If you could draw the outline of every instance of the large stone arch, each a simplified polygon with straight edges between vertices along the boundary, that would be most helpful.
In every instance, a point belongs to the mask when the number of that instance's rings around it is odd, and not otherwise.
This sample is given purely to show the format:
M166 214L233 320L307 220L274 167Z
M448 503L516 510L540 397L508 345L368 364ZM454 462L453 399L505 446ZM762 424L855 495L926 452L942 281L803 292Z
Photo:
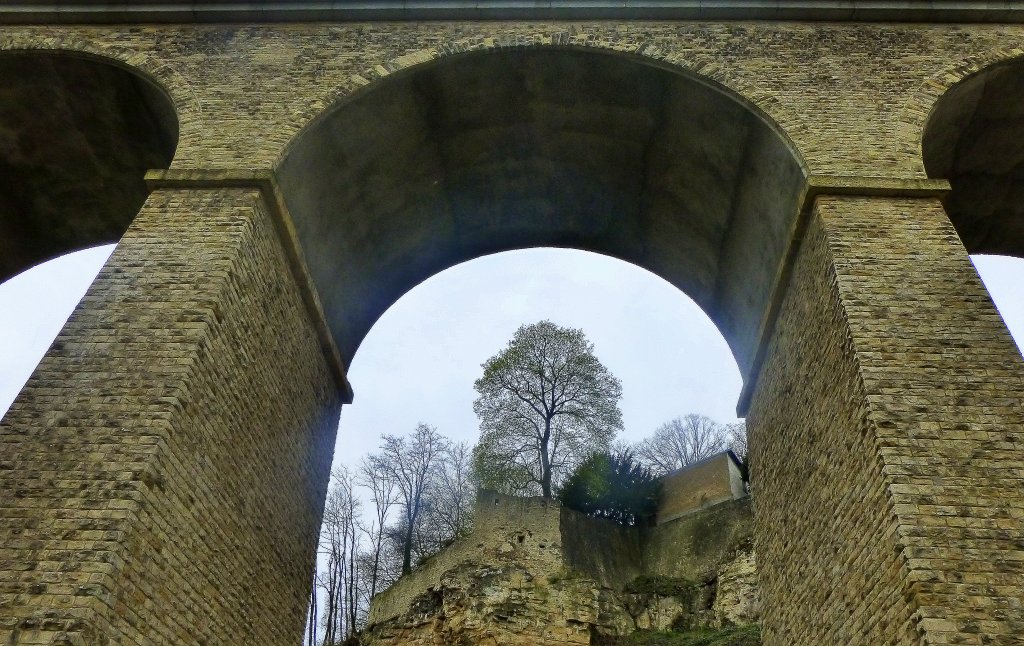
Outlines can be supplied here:
M744 373L751 368L762 322L793 228L807 172L799 155L783 132L750 102L705 77L635 53L558 43L495 48L488 43L435 57L419 55L392 69L377 69L377 81L331 107L296 137L277 168L280 185L329 325L344 360L348 361L376 318L405 291L439 270L482 254L531 246L568 246L602 252L638 264L671 281L705 308L725 335Z
M1009 47L992 50L966 57L926 77L907 96L894 122L893 137L899 144L899 151L910 159L917 160L917 174L926 175L923 158L923 135L937 102L948 90L960 82L987 67L1024 55L1024 49Z
M946 454L913 461L930 442L933 422L921 420L921 410L939 411L945 399L908 413L902 392L925 400L936 391L933 348L990 333L991 312L975 298L981 285L968 273L935 206L946 183L890 178L810 177L786 135L749 102L705 77L621 52L529 43L524 46L458 53L380 72L379 79L330 108L297 136L277 168L278 182L331 334L346 361L374 321L405 289L456 262L499 250L542 245L575 247L612 255L646 268L677 286L705 309L729 343L746 380L754 477L758 478L755 521L766 607L766 643L918 643L925 632L938 640L971 632L962 601L950 590L921 584L978 565L959 556L979 549L971 532L961 533L947 561L917 559L923 551L940 549L949 536L931 528L930 496L948 494L942 486L927 487L937 473L984 479ZM976 391L964 391L956 417L965 423L983 407ZM947 318L959 306L979 325L952 329ZM922 318L922 307L932 307L940 293L945 307ZM990 354L1005 359L1008 346L1000 340ZM915 357L894 370L891 355ZM993 479L993 488L1008 493L1009 481ZM956 623L933 624L939 616L957 616ZM1013 358L1002 363L1009 373L1020 368ZM963 372L989 369L971 362ZM1005 635L1012 621L993 629Z
M944 200L944 206L968 252L1008 255L1024 257L1024 111L1024 50L1008 50L979 59L958 68L961 73L949 75L952 81L934 101L921 137L922 156L928 176L948 179L952 189Z
M178 143L178 119L172 97L151 77L120 61L67 49L0 49L0 74L5 80L0 92L0 161L3 167L0 191L0 281L34 265L79 248L118 241L136 215L148 193L144 180L147 169L169 167Z
M708 52L693 50L666 49L640 32L622 31L611 32L586 25L568 25L559 27L510 35L483 31L477 36L443 40L430 47L415 49L379 61L348 77L325 93L303 105L293 116L297 128L295 135L273 162L276 168L289 153L298 135L332 112L338 105L358 97L362 92L375 90L377 82L405 73L422 65L438 63L449 57L474 52L560 47L621 54L649 64L668 67L680 73L697 77L715 83L754 106L783 131L799 125L788 120L785 110L777 110L780 98L768 90L743 80L732 67L723 65L720 58Z
M706 307L757 384L749 403L756 484L756 539L765 594L767 644L843 644L1017 643L1020 633L1022 498L1019 474L1024 368L937 198L949 183L886 176L809 178L784 135L747 102L706 78L629 53L563 44L513 46L410 64L329 108L289 148L278 172L190 167L151 175L152 193L81 304L0 424L0 504L5 510L0 547L0 640L15 643L292 644L302 629L338 414L348 399L343 367L330 350L332 335L348 357L378 313L409 285L452 262L499 249L546 244L588 248L624 258L666 277ZM510 57L523 63L513 76L504 68Z
M202 148L207 140L206 125L203 102L189 78L173 63L157 51L99 40L90 39L86 35L71 31L57 31L44 33L13 32L0 34L0 52L52 53L89 59L122 69L158 87L171 103L177 116L178 140L172 167L177 167L185 160L192 158L195 150Z

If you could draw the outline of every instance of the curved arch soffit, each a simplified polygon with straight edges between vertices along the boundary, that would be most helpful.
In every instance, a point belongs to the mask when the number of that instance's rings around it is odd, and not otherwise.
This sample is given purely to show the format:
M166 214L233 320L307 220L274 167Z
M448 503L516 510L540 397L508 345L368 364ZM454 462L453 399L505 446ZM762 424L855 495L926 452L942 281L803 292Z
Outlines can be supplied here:
M276 170L331 331L346 362L374 321L404 293L429 276L459 262L497 251L537 246L578 248L614 256L648 269L685 291L711 316L729 342L742 372L750 367L761 322L790 233L807 172L793 141L757 106L711 79L638 54L590 47L528 44L522 47L476 49L407 63L403 68L388 70L320 115L290 143ZM489 224L472 214L488 214Z
M0 57L9 54L50 54L82 59L119 68L146 82L167 98L174 110L177 126L176 158L179 151L191 150L202 143L206 126L202 102L186 77L174 67L151 52L114 46L63 33L40 39L35 33L16 33L12 35L0 35Z
M351 101L358 100L363 93L375 91L378 83L408 74L465 54L537 49L571 49L631 58L640 64L662 68L666 71L690 77L694 81L711 86L745 106L776 131L808 174L804 157L793 140L786 132L786 124L769 113L770 107L778 103L778 98L770 92L737 87L729 73L712 56L687 54L686 56L665 51L646 40L609 40L590 30L562 30L553 32L536 34L531 37L499 38L480 36L448 41L434 47L417 50L389 59L350 76L347 83L338 87L320 99L312 101L296 116L302 125L275 159L273 167L278 168L309 130Z
M921 160L920 170L924 172L923 155L923 144L924 136L938 103L947 92L960 83L990 67L1011 62L1015 59L1024 56L1024 48L1001 48L965 58L952 65L946 67L922 81L906 100L897 120L897 141L903 142L902 152L912 159Z
M936 84L932 92L934 96L919 138L921 159L928 176L948 179L953 189L944 201L947 212L969 252L973 254L991 254L1024 257L1024 107L1024 50L1008 48L966 61L945 76L947 83L943 86Z
M0 280L76 249L117 241L137 213L148 192L143 177L150 167L169 167L178 146L180 121L167 88L133 66L109 57L65 48L0 48L0 67L4 68L5 88L0 98L0 117L10 124L0 142L0 164L3 168L0 196Z

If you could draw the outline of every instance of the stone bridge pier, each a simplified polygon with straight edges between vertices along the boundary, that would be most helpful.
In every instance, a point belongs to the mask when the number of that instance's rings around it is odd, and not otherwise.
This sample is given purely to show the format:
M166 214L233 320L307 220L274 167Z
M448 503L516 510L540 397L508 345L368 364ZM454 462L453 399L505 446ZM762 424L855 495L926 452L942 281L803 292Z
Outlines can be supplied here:
M0 644L295 644L302 634L339 411L352 397L345 368L375 320L410 287L449 266L492 252L538 246L576 247L628 260L668 280L704 308L728 341L746 382L739 406L750 427L758 565L764 593L764 642L770 646L1020 644L1024 630L1024 362L972 265L967 253L1024 254L1024 53L1005 46L1024 37L1023 15L1010 9L891 8L892 3L810 1L793 10L730 2L648 9L553 4L540 15L483 4L473 10L419 6L254 3L259 10L174 0L115 11L103 3L73 2L54 12L28 1L0 13L0 278L80 246L120 240L113 254L0 424Z

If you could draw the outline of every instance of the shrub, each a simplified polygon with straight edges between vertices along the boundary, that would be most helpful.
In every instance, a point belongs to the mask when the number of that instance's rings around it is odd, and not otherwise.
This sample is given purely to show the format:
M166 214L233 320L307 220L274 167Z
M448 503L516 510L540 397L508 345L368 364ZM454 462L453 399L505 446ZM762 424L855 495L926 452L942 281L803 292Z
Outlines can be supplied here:
M631 526L649 522L656 512L661 491L661 482L646 467L635 461L630 453L614 454L605 452L594 454L576 468L559 492L558 498L563 505L591 516L609 519L622 525Z

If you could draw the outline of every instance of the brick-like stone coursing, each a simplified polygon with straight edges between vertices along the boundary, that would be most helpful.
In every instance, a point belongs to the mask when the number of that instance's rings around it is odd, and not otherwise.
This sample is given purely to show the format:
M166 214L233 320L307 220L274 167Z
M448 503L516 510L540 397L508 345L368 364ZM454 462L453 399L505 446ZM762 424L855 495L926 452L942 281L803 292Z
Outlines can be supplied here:
M0 426L0 642L27 644L294 643L300 630L340 399L257 190L209 189L155 192ZM800 248L750 411L767 644L1019 644L1024 554L1020 456L1024 366L937 201L819 197L816 214ZM812 173L923 178L919 141L934 97L980 66L1017 55L1024 26L637 22L546 23L542 22L309 25L8 26L0 30L0 49L67 49L111 58L151 76L170 92L178 111L181 135L173 166L182 169L273 168L301 128L334 103L392 74L470 49L537 46L600 47L697 74L732 89L780 125Z
M290 643L301 630L340 400L258 191L238 189L155 192L0 425L0 642L19 644L81 644Z
M300 129L336 101L361 90L375 80L437 58L472 49L558 45L601 48L624 52L655 64L667 64L723 84L755 104L787 132L813 173L924 176L919 143L932 101L946 88L981 66L1021 54L1007 44L1021 41L1023 25L964 25L738 22L464 22L243 25L38 26L7 26L0 30L0 49L51 48L82 51L119 60L153 77L172 94L182 126L174 168L271 168Z
M903 596L907 572L897 548L896 527L874 441L865 394L825 234L819 220L813 220L804 237L748 416L755 509L755 550L764 556L759 563L764 609L764 640L766 644L916 644L911 605Z
M802 245L748 421L752 431L758 553L773 555L761 561L767 643L1016 644L1024 632L1022 545L1024 538L1024 490L1020 468L1024 371L1021 358L937 200L818 197L814 219Z
M906 585L917 606L918 628L929 644L1019 644L1024 635L1024 450L1024 362L938 200L819 199L818 214L826 225L866 395L874 441L897 522L896 529L909 575Z

